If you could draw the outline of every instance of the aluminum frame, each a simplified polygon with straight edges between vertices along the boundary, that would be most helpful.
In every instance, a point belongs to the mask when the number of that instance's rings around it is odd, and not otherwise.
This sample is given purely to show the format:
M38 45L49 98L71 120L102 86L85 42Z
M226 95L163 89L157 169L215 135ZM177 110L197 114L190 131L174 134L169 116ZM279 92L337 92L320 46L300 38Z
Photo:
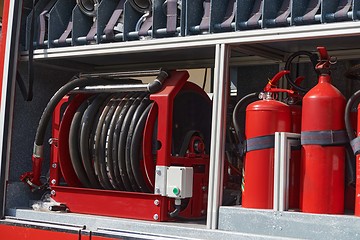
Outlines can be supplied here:
M281 211L288 210L289 200L289 169L291 158L291 146L300 146L300 134L283 132L275 132L274 162L274 185L273 208L274 211Z

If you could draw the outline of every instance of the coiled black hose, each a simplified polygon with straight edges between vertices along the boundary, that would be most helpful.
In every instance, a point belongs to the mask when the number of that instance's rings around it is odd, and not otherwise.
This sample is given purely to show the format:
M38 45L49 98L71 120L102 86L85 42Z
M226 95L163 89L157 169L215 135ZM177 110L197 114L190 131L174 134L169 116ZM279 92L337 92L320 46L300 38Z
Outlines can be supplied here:
M92 99L84 113L81 121L80 132L80 152L82 157L82 161L84 168L93 188L102 188L95 173L92 161L93 161L93 155L91 146L93 146L93 141L92 132L93 126L96 122L97 116L98 111L101 106L106 98L106 94L102 94L94 97Z
M61 87L54 95L50 100L47 105L40 119L35 138L35 144L38 146L42 146L44 142L44 138L47 126L49 121L56 106L61 99L72 90L78 87L92 86L101 85L116 85L122 81L117 81L95 78L78 78Z
M78 127L81 121L82 116L85 111L87 107L88 104L85 100L80 106L77 110L72 120L69 132L69 148L70 158L75 172L82 185L86 187L91 187L91 184L88 178L81 160L81 156L80 153L77 139L79 134Z
M110 95L100 94L96 95L89 100L81 104L73 119L69 134L69 146L71 154L71 161L77 175L85 187L93 188L112 189L140 192L150 192L145 182L140 163L142 156L141 150L143 133L148 115L152 104L149 98L149 93L145 92L137 92L135 93Z

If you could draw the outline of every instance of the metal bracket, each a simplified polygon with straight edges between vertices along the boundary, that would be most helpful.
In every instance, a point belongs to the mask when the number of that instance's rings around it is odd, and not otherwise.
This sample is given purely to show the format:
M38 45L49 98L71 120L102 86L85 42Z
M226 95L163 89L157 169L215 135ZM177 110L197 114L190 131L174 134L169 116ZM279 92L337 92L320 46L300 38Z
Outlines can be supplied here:
M274 211L283 211L288 209L289 199L289 171L291 152L291 147L296 146L300 146L300 134L283 132L275 132L275 137L274 160L274 185L273 208Z

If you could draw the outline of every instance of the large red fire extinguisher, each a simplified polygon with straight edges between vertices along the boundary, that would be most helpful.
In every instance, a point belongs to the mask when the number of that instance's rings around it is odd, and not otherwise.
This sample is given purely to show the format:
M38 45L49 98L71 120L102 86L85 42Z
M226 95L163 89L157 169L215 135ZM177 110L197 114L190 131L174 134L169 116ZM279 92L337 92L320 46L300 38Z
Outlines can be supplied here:
M291 124L291 113L288 105L274 98L275 93L282 92L294 93L290 90L277 88L273 88L277 81L290 71L282 71L273 77L265 88L262 94L262 99L248 105L246 109L245 131L246 143L246 153L244 163L244 171L242 191L242 206L248 208L254 208L269 209L273 208L274 160L274 132L290 132L292 127Z
M344 122L345 100L344 96L331 83L330 71L331 59L324 47L317 47L320 57L316 68L320 75L319 76L318 84L309 91L303 98L302 113L302 131L301 135L302 151L302 157L300 203L300 208L303 212L314 213L341 214L344 210L344 183L345 161L345 149L344 145L348 139L346 135Z

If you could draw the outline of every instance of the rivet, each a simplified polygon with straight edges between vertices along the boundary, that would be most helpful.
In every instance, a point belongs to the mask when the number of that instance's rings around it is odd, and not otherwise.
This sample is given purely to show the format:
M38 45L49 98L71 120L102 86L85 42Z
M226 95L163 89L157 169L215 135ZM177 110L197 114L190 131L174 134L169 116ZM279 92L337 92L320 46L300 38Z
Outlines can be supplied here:
M57 164L55 163L53 163L52 166L52 168L57 168Z
M56 180L54 179L52 179L51 182L51 184L56 184Z
M154 205L159 206L160 202L157 198L155 201L154 199Z
M159 218L158 214L154 214L153 219L157 221Z
M56 191L54 190L52 190L51 193L52 196L55 196L56 195Z

